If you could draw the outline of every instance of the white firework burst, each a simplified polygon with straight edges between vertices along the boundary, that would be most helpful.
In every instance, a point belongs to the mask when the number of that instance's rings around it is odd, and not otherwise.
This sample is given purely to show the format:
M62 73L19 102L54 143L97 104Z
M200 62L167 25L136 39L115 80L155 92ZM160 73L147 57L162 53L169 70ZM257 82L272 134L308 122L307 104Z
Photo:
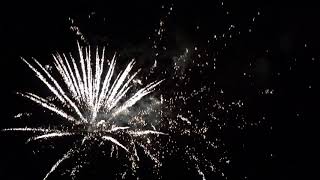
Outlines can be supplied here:
M74 136L82 138L79 144L67 151L52 167L44 177L46 179L56 170L63 161L69 158L84 145L86 141L90 140L101 143L110 142L112 145L111 153L119 148L124 150L132 163L132 169L136 168L135 160L139 158L135 148L137 143L140 147L144 147L145 154L154 157L142 141L136 139L146 139L144 143L149 143L149 136L167 135L157 130L155 126L147 126L148 122L141 115L149 112L140 111L129 117L125 117L133 106L144 97L152 92L162 81L155 81L137 90L132 92L134 84L133 81L139 71L131 72L136 61L132 60L114 79L116 63L116 53L110 61L105 59L105 49L103 49L101 56L97 47L95 56L92 55L90 47L82 48L78 43L79 59L79 63L72 55L60 54L53 55L54 63L54 69L58 71L60 77L54 77L54 74L48 70L35 59L33 59L33 63L29 62L23 58L22 59L54 96L54 100L42 97L33 93L17 93L61 117L75 126L80 126L82 129L73 129L64 128L62 123L60 128L12 128L2 130L4 131L20 131L25 132L30 131L37 134L26 141L48 140L59 137ZM127 123L118 122L122 119L127 118ZM159 163L155 157L154 162ZM125 140L125 143L120 142Z

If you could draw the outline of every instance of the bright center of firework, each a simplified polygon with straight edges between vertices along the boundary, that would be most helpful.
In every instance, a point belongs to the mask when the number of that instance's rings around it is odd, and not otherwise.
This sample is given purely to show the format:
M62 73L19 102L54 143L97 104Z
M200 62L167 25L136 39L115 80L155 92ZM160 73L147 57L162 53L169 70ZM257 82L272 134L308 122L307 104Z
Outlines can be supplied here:
M55 68L61 76L64 85L68 91L65 91L63 86L36 60L34 58L34 61L39 68L39 70L24 59L23 60L36 74L37 76L48 88L63 105L68 107L68 111L73 111L70 113L65 111L46 99L31 93L21 94L25 97L39 104L48 110L52 111L68 120L78 124L85 123L93 124L96 126L106 126L108 120L112 119L126 111L142 98L146 95L153 91L154 88L162 82L160 81L151 83L140 89L130 97L127 96L128 92L132 87L132 81L139 71L139 70L130 75L129 75L135 63L133 60L128 64L124 71L120 72L115 79L113 77L115 69L115 55L109 63L108 61L109 68L105 70L104 48L102 53L102 57L99 57L99 53L97 49L94 63L92 60L90 48L86 48L84 54L82 49L79 45L80 66L77 64L72 56L68 59L66 55L54 55L54 60ZM121 99L123 103L119 103ZM71 96L66 95L71 93ZM127 100L123 101L124 97ZM102 120L101 118L106 118Z

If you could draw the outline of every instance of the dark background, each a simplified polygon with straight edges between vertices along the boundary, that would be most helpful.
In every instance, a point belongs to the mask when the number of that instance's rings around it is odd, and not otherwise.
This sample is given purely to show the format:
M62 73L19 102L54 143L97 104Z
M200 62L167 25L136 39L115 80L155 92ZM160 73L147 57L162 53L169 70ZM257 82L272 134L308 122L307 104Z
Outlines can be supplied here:
M263 116L267 118L255 126L247 126L241 133L238 129L228 128L225 142L230 150L233 163L227 171L228 179L308 179L313 175L316 165L312 168L310 163L314 160L316 137L318 114L320 65L319 52L320 28L319 24L320 10L315 4L297 3L268 3L260 1L242 1L237 2L227 1L221 7L221 1L209 2L192 1L188 2L174 2L172 14L168 19L166 26L168 30L166 35L169 46L168 56L195 44L204 47L206 42L213 34L224 32L230 23L235 25L242 34L229 41L229 47L221 51L222 43L216 45L210 51L218 51L224 54L219 60L216 72L207 77L215 80L231 99L235 97L246 99L247 122L255 123ZM154 35L154 30L166 12L161 6L170 7L171 2L128 2L124 1L110 2L93 2L89 1L68 3L58 2L12 2L1 5L0 34L1 51L0 55L1 81L1 127L23 126L22 122L14 122L13 115L23 110L25 101L15 95L16 91L32 89L38 82L32 81L32 75L20 61L19 57L35 57L49 63L50 53L57 51L74 51L78 37L69 28L68 16L73 18L87 37L90 44L101 45L109 43L111 47L118 51L139 56L142 62L147 64L148 56L143 58L142 53L152 54L151 44L147 38ZM41 179L46 172L47 167L43 170L44 165L53 164L54 160L46 160L32 153L35 149L24 144L25 136L0 133L0 179ZM265 89L274 89L274 94L264 96L258 93ZM242 78L244 72L253 75L253 78ZM172 173L164 177L173 177L180 176ZM198 24L201 31L194 31ZM91 20L88 20L88 14L92 14ZM249 63L255 64L251 69ZM251 21L256 16L255 23ZM231 14L225 15L226 10ZM106 17L106 24L102 17ZM260 16L255 15L260 12Z

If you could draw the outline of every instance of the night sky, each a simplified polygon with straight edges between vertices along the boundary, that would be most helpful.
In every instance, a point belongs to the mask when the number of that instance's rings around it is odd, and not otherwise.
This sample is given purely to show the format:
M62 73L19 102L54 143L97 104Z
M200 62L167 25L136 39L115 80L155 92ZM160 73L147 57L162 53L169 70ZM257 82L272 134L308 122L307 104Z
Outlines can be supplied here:
M0 7L1 54L0 52L2 118L0 118L0 128L23 127L32 123L31 116L26 120L15 120L13 116L30 108L30 102L16 95L16 91L36 91L45 94L44 88L38 88L39 83L22 62L19 57L29 58L34 57L44 64L48 64L51 60L50 54L56 52L76 52L76 43L107 46L111 52L117 51L123 59L135 57L140 66L149 68L153 63L155 50L152 41L156 36L155 30L159 25L159 20L163 19L165 31L161 44L168 48L158 56L159 68L168 68L173 57L180 55L187 48L193 52L196 46L201 54L208 52L210 56L204 61L211 61L216 56L215 69L205 69L203 73L191 73L189 87L195 89L201 85L215 83L215 88L224 92L224 101L229 102L239 99L246 104L241 111L225 113L227 124L220 136L231 158L231 164L223 170L227 179L265 179L310 179L316 166L311 168L309 162L314 159L314 146L318 141L316 137L319 106L320 46L320 8L314 5L268 3L257 1L234 2L230 0L207 2L191 1L167 2L119 1L115 2L103 1L94 2L88 1L68 3L58 2L27 3L11 2ZM0 132L0 179L41 179L50 167L63 151L57 148L51 160L51 152L32 153L39 147L24 144L28 135ZM202 179L197 176L186 175L188 171L172 159L172 166L181 167L176 171L170 169L164 171L163 179ZM77 179L108 179L108 173L99 166L103 162L96 162ZM79 28L85 39L81 38L71 26ZM240 122L234 116L241 113L246 119ZM206 179L226 179L220 175L213 175ZM60 177L58 173L50 179L68 179L68 176ZM191 103L187 106L201 109L201 105ZM214 35L226 36L214 41ZM174 7L170 15L167 14L170 7ZM192 68L196 64L187 64ZM170 84L163 87L170 89ZM61 142L57 146L64 146ZM229 30L231 24L234 28ZM214 158L215 154L209 156Z

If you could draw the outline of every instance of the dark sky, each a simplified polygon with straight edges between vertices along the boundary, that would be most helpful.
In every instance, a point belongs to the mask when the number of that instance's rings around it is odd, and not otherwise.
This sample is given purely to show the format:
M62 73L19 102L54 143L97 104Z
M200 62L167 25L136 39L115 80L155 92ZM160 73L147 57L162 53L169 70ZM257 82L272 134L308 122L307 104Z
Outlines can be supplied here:
M319 23L320 9L311 4L268 3L260 1L231 2L226 0L221 7L221 1L209 2L190 1L186 2L180 1L174 3L172 13L167 20L165 40L169 48L163 56L169 56L192 46L207 47L206 42L216 34L221 34L233 23L242 34L230 40L228 48L220 50L224 41L217 42L216 46L210 47L212 52L218 51L222 53L216 72L206 76L215 81L225 90L228 98L238 97L247 101L248 122L253 122L263 114L268 118L262 125L247 128L241 135L231 128L227 130L226 142L230 147L235 162L228 171L230 179L309 179L313 171L308 162L313 159L313 146L316 141L316 122L319 118L318 111L319 106L320 48L320 27ZM50 59L50 53L57 51L74 51L78 37L70 29L69 17L73 18L87 38L88 42L93 45L109 45L115 50L139 57L142 64L147 64L152 50L148 37L154 35L154 30L167 12L160 6L170 7L171 2L144 2L140 1L94 2L89 1L69 3L57 2L28 3L12 2L1 6L0 27L0 35L1 51L0 55L2 116L0 127L12 125L12 115L18 111L21 100L13 93L18 90L30 87L31 72L25 72L25 68L19 59L20 56ZM34 161L30 155L30 148L24 147L23 141L13 137L14 143L1 134L0 144L3 151L0 157L0 179L21 179L21 174L26 173L27 178L33 177L31 173L40 169L39 165L22 171L23 167ZM274 96L259 96L256 91L274 89ZM253 74L254 78L242 79L243 73ZM205 77L197 76L200 81ZM199 25L199 32L195 29ZM253 68L247 66L251 63Z

